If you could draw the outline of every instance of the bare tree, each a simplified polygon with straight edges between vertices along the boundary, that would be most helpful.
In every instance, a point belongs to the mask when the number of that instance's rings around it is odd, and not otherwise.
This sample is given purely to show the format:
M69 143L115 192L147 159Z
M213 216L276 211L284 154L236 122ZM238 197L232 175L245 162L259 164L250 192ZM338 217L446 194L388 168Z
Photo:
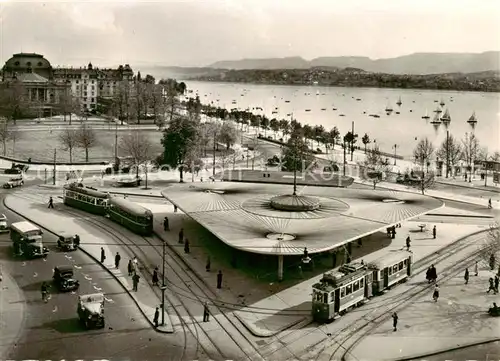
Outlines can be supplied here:
M114 96L114 101L119 120L120 120L122 125L123 125L125 119L128 122L130 116L131 100L131 92L130 85L128 81L121 81L119 85L116 89Z
M26 89L20 81L13 81L9 82L1 83L0 94L0 116L6 117L8 121L12 121L15 125L17 120L21 117L24 109L28 108L29 104L29 100L27 97Z
M422 172L424 169L427 164L427 171L428 167L431 158L434 153L435 149L432 143L428 138L423 138L425 139L420 140L413 152L414 158L416 163L421 165Z
M77 147L79 145L79 141L77 131L71 128L65 128L59 135L59 140L63 146L65 151L66 149L69 153L70 163L73 163L73 149Z
M160 85L154 84L149 84L150 90L150 105L153 113L155 124L159 125L163 125L165 112L165 104L163 100L162 89Z
M462 141L463 147L463 158L466 162L469 170L471 172L470 176L472 176L472 165L475 160L480 159L481 148L478 140L474 133L466 133Z
M86 124L82 124L76 132L77 144L82 147L85 151L85 158L87 163L89 160L89 150L97 144L97 138L96 134L94 130L90 125Z
M71 93L69 89L63 93L59 98L58 108L62 112L64 121L66 121L66 118L69 113L69 123L71 126L71 115L74 110L74 98Z
M368 150L366 154L365 159L359 166L360 172L360 178L366 181L370 181L373 185L373 189L376 189L376 185L384 180L389 172L390 168L384 161L378 145L375 145L372 150Z
M1 119L0 120L0 140L2 143L3 150L3 154L5 157L7 150L7 141L11 139L12 133L8 120L5 118Z
M479 245L481 251L480 255L484 263L488 264L489 267L491 267L490 262L491 256L493 255L497 263L493 266L497 266L500 255L500 233L499 224L500 223L496 222L490 225L485 238L483 238L483 242Z
M152 160L154 157L154 153L152 143L145 133L139 130L135 130L128 133L121 137L119 145L122 152L127 156L131 157L136 167L136 176L139 177L139 169L141 165L145 168L144 169L146 180L145 186L147 189L148 166L147 162Z
M451 170L452 178L455 174L453 170L454 170L463 156L463 148L460 142L450 134L447 137L440 146L436 154L440 158L444 160L447 167L446 174L447 176Z

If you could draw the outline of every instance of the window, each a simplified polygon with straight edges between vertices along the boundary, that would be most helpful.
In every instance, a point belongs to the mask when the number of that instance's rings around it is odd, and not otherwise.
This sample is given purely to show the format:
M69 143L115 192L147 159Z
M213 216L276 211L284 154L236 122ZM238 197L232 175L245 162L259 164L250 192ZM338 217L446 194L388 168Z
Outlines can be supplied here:
M327 304L328 302L328 293L324 293L323 296L323 303Z
M389 276L392 275L392 267L390 267L389 266L388 271Z
M25 64L29 67L32 65L31 62L28 62Z
M92 85L91 88L92 91L96 90L95 89L95 85Z
M405 258L404 262L404 266L406 269L407 265L407 261Z
M18 62L17 60L14 64L15 66L19 66L20 64L19 60Z
M357 281L356 280L353 284L353 292L355 292L359 290L359 282Z
M344 298L346 294L345 293L345 287L342 287L341 290L340 294L340 298Z
M93 103L94 102L94 98L91 98L91 102Z
M350 284L346 286L346 295L348 295L352 293L352 284Z
M87 102L87 98L85 96L83 99L84 102Z
M403 269L403 262L402 260L399 264L399 268L398 266L399 270L401 270Z
M364 279L363 278L359 280L359 284L360 288L364 288Z
M37 62L39 63L36 65L41 66L44 64L42 62Z
M76 84L79 84L79 80L76 80Z
M393 266L393 273L397 273L398 271L398 265L397 264Z

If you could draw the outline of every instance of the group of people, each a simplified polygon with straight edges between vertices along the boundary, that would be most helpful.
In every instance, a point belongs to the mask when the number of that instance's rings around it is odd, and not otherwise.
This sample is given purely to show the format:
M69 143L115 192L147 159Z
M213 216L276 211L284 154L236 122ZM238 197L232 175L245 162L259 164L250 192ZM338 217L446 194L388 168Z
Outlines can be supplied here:
M432 264L428 269L426 272L426 280L429 282L427 283L436 282L437 278L437 271L434 265Z

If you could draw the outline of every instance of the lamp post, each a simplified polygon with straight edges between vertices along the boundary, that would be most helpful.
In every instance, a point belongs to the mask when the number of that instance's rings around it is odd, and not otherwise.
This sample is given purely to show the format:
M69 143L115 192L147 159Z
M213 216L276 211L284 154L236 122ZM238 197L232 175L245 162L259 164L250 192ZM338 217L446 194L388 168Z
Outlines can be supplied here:
M166 243L167 242L163 241L162 248L162 284L161 288L162 298L162 305L161 303L162 309L162 321L161 323L163 327L165 324L165 293L166 289L165 280L165 263L166 247Z
M115 162L117 162L118 156L118 131L117 133L118 127L118 123L115 123L115 146L114 148Z
M396 156L397 146L398 148L397 144L395 144L393 145L394 151L394 165L396 165L396 158L397 154Z
M56 185L56 162L57 150L55 147L54 151L53 168L53 185Z

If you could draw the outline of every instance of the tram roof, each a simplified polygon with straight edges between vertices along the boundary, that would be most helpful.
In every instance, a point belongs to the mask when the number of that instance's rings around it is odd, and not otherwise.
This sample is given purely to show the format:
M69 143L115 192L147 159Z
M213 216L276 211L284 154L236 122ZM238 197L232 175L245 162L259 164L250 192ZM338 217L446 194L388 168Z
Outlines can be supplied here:
M63 187L67 190L73 191L79 193L85 194L93 197L100 198L107 198L109 194L93 189L91 189L87 187L81 187L73 185L66 185Z
M114 196L110 198L110 203L117 206L122 209L132 214L137 215L151 215L152 213L150 210L141 206L136 203L130 201L121 197L117 196Z
M384 268L388 266L391 266L402 261L403 261L408 258L411 254L410 252L402 250L402 251L393 252L383 256L369 263L369 265L374 267L378 269L380 269Z

